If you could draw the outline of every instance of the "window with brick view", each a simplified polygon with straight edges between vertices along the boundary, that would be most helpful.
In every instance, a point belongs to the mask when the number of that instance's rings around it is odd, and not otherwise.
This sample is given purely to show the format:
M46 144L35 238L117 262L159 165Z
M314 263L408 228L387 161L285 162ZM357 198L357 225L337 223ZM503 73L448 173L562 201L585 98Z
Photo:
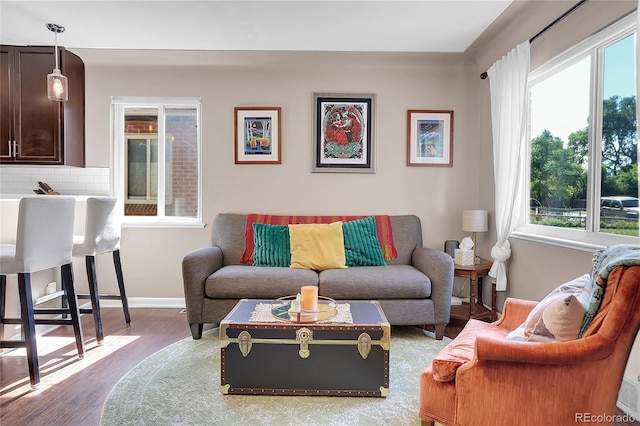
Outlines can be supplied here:
M116 142L120 145L118 153L122 171L117 190L121 193L124 200L126 217L189 218L200 218L199 204L200 194L199 175L199 104L190 105L165 103L159 102L141 106L138 102L134 106L116 105L116 119L121 120L122 133Z

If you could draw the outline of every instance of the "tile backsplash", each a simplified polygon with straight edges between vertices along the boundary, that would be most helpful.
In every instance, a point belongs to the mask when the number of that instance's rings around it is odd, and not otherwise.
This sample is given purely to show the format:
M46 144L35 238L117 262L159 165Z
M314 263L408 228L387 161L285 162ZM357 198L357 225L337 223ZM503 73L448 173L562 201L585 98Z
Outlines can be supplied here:
M102 168L92 167L82 168L58 166L10 166L2 165L0 169L0 194L34 194L33 190L38 188L38 181L46 182L56 191L63 195L109 195L109 168Z

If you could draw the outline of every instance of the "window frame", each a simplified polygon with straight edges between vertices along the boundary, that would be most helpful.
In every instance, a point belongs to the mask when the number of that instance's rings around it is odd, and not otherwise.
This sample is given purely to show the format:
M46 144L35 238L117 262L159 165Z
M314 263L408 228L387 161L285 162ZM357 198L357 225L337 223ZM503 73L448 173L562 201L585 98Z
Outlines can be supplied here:
M124 216L124 203L122 203L123 212L122 227L190 227L201 228L205 226L202 220L202 152L201 147L202 99L194 97L111 97L111 139L112 143L110 183L110 192L119 199L126 200L127 196L125 187L127 183L126 177L127 169L126 161L127 153L127 139L129 135L125 133L124 122L126 108L158 108L158 130L157 134L158 146L158 176L159 184L157 202L157 216ZM166 193L164 186L165 176L165 144L159 141L166 141L164 120L166 109L177 108L195 108L197 123L197 160L198 202L197 217L164 216Z
M525 178L520 189L523 201L526 205L522 212L512 237L518 239L553 245L577 250L592 251L615 244L638 244L639 238L599 232L600 216L602 120L603 106L603 65L605 48L635 33L637 44L638 40L636 12L633 12L579 43L561 53L529 73L528 90L535 84L558 73L588 56L591 57L590 115L589 124L587 191L587 218L585 230L580 230L554 227L529 223L530 209L529 205L531 177L531 138L529 120L527 131L527 154L523 161ZM638 102L638 97L636 92L636 102Z

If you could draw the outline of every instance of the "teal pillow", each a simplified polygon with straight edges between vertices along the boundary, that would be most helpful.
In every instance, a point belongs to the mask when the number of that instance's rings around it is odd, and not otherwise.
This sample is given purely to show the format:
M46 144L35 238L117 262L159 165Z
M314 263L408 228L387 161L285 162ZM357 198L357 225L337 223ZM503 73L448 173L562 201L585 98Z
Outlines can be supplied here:
M366 218L344 222L342 226L343 230L346 262L346 266L381 266L386 265L380 245L377 233L375 218L371 216Z
M253 266L290 267L290 239L288 226L284 225L272 225L255 222L252 224L253 230L254 245L253 258Z

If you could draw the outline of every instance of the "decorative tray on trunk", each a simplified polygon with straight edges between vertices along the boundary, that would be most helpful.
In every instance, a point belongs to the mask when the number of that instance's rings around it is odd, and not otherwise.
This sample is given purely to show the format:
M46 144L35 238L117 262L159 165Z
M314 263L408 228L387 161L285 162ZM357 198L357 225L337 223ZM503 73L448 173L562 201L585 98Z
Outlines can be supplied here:
M337 315L337 305L336 301L328 297L318 296L318 309L315 311L309 311L302 309L297 312L290 311L292 303L298 296L287 296L277 299L271 306L271 312L274 317L278 319L298 323L311 323L321 321L326 321L333 318Z

